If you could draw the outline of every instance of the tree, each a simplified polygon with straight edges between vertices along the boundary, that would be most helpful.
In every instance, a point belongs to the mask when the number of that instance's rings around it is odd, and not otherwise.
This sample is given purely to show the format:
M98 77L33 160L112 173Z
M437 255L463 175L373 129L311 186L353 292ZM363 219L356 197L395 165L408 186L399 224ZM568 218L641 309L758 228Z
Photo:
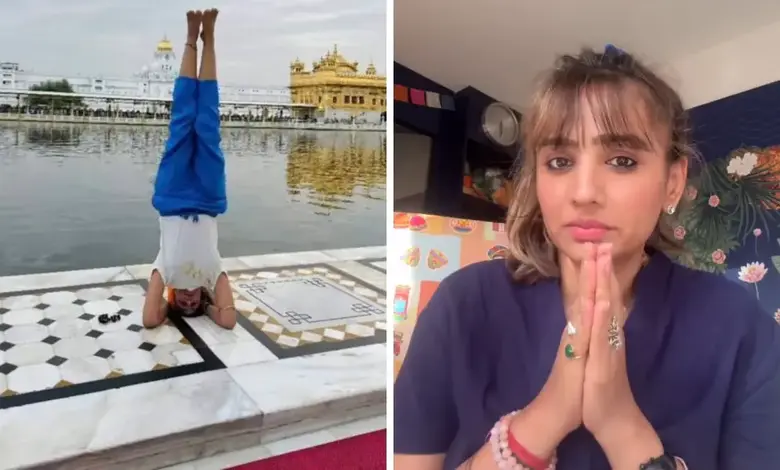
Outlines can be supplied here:
M31 107L52 107L55 109L80 108L84 106L81 98L76 96L72 97L31 95L27 97L27 105ZM62 93L74 93L73 88L65 78L61 80L50 80L31 86L29 91L57 92Z

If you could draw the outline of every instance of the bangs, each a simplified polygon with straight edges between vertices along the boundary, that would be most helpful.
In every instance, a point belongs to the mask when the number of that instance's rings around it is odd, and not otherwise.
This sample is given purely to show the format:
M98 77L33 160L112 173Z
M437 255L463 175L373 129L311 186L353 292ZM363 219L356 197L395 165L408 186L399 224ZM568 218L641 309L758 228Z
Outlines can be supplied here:
M584 137L584 119L594 119L600 142L603 146L617 146L639 150L660 149L664 144L658 140L665 137L659 132L661 127L651 125L659 119L663 119L658 110L651 106L652 101L648 95L649 91L638 85L625 80L597 80L585 78L581 80L566 82L564 78L545 89L539 97L527 123L526 136L527 149L535 153L544 147L550 146L558 148L578 143L582 145ZM586 111L593 116L585 116Z

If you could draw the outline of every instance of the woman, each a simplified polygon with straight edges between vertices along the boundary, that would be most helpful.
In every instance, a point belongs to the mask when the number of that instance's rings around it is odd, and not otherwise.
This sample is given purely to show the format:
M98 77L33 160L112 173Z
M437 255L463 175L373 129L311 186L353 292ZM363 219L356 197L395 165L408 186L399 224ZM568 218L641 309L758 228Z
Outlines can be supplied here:
M144 325L149 328L160 325L168 315L195 316L206 314L222 327L232 329L237 321L231 288L226 274L222 268L219 251L216 217L227 210L224 157L220 149L219 118L219 102L214 41L214 28L218 10L187 12L188 33L179 76L174 86L169 139L156 178L153 205L160 215L161 242L160 249L151 274L143 314ZM197 60L197 44L199 32L203 45L200 73L196 76Z
M694 154L689 144L686 114L678 94L629 54L610 46L601 54L588 49L577 56L562 56L523 118L524 162L508 216L510 263L491 261L466 267L445 280L420 316L395 386L395 469L404 470L527 468L647 470L683 468L718 470L769 469L779 466L780 405L780 329L744 288L722 277L681 267L669 260L684 248L671 232Z

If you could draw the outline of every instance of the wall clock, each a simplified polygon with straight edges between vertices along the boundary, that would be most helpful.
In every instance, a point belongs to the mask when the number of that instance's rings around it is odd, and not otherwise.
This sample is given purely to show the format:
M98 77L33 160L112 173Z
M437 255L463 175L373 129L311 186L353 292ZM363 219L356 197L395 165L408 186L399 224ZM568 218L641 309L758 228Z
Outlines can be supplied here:
M502 147L510 147L516 144L520 137L520 131L518 118L514 111L506 104L499 102L493 102L484 109L482 116L482 129L487 138L493 143Z

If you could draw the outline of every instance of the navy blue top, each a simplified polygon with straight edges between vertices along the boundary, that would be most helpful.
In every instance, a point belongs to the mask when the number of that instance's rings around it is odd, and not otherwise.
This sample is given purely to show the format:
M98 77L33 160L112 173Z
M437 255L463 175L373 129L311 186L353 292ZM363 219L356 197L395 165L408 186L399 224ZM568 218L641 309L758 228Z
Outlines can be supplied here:
M780 469L780 328L759 305L753 294L734 282L717 275L694 271L675 264L661 254L655 254L637 277L634 308L625 326L628 373L634 398L659 435L667 451L685 459L691 469L721 470ZM395 386L394 452L401 454L446 454L445 469L454 469L484 445L487 433L501 415L525 407L541 390L553 364L566 319L558 279L527 285L513 282L504 261L496 260L467 266L445 279L419 318ZM558 447L559 470L609 469L608 461L596 440L582 427L563 440Z

